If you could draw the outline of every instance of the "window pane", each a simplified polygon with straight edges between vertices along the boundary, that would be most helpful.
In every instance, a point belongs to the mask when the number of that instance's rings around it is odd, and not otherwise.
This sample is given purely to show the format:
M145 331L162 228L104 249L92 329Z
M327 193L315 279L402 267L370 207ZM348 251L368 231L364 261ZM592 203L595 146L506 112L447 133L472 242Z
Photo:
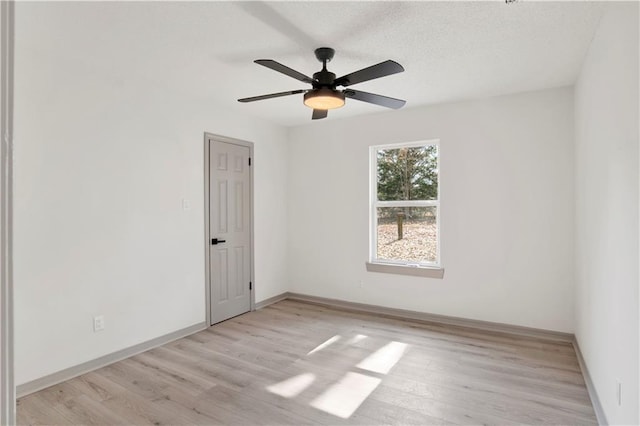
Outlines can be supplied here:
M433 145L405 148L383 149L377 151L377 196L380 201L416 200L436 200L438 195L438 155L437 146Z
M377 232L377 260L384 260L403 261L413 263L435 263L437 258L437 234L436 215L437 209L434 205L427 207L381 207L377 208L378 221Z

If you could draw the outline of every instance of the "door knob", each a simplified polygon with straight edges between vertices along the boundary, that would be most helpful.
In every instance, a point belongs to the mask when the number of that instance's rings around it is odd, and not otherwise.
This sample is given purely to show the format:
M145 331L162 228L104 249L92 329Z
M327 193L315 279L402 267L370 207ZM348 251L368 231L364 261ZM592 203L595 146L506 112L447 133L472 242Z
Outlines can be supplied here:
M226 242L226 240L220 240L216 238L214 238L211 240L211 244L213 245L217 245L217 244Z

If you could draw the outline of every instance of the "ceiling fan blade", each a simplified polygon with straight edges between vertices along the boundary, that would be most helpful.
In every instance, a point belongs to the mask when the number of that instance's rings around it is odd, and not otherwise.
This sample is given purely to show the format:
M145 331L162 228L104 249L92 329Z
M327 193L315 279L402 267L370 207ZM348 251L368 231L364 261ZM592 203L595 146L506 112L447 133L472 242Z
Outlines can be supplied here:
M255 63L266 67L284 74L300 81L312 84L314 81L313 79L276 61L268 59L260 59L254 61Z
M327 110L322 110L314 109L313 112L312 116L312 120L327 118L328 112Z
M394 109L398 109L405 105L406 101L399 99L384 96L366 92L348 89L343 91L344 95L349 98L382 106Z
M390 75L404 71L404 68L396 62L391 60L388 60L383 62L340 77L334 81L334 85L348 86L370 80Z
M292 91L282 92L264 95L239 99L237 100L244 103L268 99L285 96L303 93L307 92L309 90L294 90Z

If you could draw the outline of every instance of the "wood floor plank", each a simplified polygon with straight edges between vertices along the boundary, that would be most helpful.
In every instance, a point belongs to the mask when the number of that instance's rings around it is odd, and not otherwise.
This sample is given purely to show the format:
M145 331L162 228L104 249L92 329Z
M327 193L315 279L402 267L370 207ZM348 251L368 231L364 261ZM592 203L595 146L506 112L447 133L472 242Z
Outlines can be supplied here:
M77 420L75 416L71 416L65 415L58 410L55 404L45 401L38 394L34 394L20 399L17 403L17 423L21 425L37 425L60 424L72 424Z
M289 300L285 300L260 310L236 317L200 332L22 398L18 402L18 424L36 425L107 424L236 425L259 424L305 425L450 424L570 424L593 425L597 423L573 348L567 343L454 326L388 317Z
M297 414L274 404L269 404L252 397L249 393L241 392L222 386L217 386L201 395L200 400L206 403L214 402L217 407L221 407L229 411L237 412L245 420L245 424L251 424L255 422L286 425L300 425L317 424L313 420Z

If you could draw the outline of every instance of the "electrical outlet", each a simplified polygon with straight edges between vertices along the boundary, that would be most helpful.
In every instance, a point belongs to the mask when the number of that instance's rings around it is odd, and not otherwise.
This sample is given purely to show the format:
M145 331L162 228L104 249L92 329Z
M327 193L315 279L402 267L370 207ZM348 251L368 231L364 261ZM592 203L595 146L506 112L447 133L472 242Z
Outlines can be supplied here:
M103 331L105 327L105 323L104 316L100 315L93 318L93 328L94 332L96 332Z
M186 211L191 209L191 203L189 199L182 199L182 209Z
M363 281L361 280L358 281L358 286L359 288L363 288Z
M622 385L619 379L617 379L616 382L616 399L619 407L620 406L622 405Z

